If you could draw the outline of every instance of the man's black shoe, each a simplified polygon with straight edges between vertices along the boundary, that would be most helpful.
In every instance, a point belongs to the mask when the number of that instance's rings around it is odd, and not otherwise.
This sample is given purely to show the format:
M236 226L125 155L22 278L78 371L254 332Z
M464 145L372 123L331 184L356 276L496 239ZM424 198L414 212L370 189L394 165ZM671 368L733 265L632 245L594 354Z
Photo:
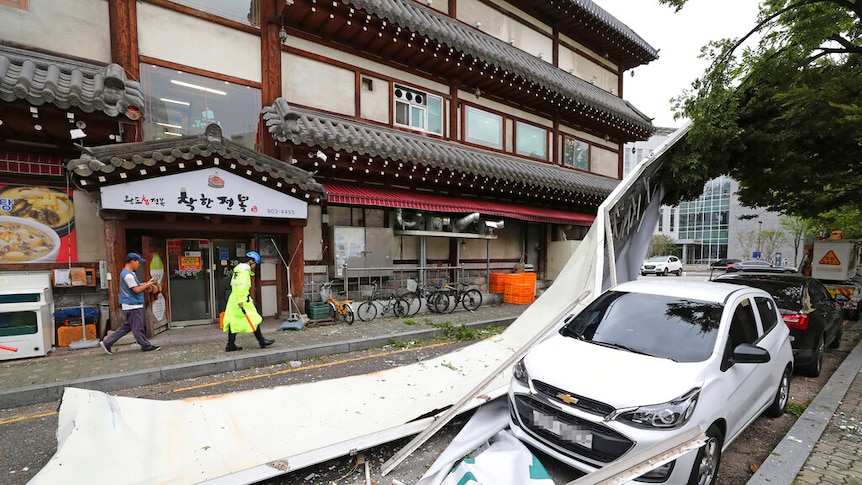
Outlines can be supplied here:
M261 342L260 343L260 348L265 348L275 343L275 340L269 339L265 339Z
M243 348L235 345L230 345L230 344L226 346L225 351L228 352L243 350L241 349Z

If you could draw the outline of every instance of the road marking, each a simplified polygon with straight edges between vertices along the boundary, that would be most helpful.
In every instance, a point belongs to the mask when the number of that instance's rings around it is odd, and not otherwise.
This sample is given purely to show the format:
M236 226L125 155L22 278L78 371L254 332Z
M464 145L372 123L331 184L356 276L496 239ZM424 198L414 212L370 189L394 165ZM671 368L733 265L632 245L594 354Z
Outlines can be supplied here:
M59 413L56 411L50 412L33 415L15 418L10 419L2 421L0 421L0 426L13 423L32 419L36 419L49 416L57 415Z
M411 351L421 350L454 344L453 340L424 346L394 350L393 351L346 359L326 363L287 369L265 374L260 374L242 377L223 380L210 383L187 387L174 389L169 392L179 392L215 386L223 384L267 377L295 372L322 368L364 360L372 358L383 357Z

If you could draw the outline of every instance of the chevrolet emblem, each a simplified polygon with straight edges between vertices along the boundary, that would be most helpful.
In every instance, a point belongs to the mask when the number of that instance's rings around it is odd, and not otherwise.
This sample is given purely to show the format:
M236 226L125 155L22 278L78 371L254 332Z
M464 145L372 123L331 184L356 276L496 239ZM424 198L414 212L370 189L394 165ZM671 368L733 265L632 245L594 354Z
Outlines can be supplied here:
M562 393L558 393L556 396L558 399L568 404L575 404L580 400L570 395Z

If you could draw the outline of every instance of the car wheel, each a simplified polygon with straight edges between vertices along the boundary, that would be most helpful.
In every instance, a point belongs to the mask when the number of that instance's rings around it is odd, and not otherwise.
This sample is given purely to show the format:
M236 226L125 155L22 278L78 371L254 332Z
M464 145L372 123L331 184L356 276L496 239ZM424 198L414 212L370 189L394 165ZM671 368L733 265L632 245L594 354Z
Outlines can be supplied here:
M675 272L676 274L676 276L680 277L682 274L682 270L681 268L679 269Z
M721 451L723 443L723 438L721 432L717 426L713 423L705 433L706 437L706 443L699 449L688 481L688 485L713 485L716 480L721 458Z
M825 335L822 335L817 341L814 348L812 350L812 362L802 369L803 374L809 377L818 377L821 371L823 358L825 350Z
M645 272L641 272L641 274L640 272L641 276L645 276L648 274Z
M665 268L663 272L662 271L662 276L668 276L669 272L668 268Z
M773 401L764 414L770 417L776 418L782 416L784 413L789 400L791 372L791 367L788 365L783 373L780 380L778 389Z
M858 304L857 306L854 310L851 316L851 319L854 321L858 321L860 317L860 309Z

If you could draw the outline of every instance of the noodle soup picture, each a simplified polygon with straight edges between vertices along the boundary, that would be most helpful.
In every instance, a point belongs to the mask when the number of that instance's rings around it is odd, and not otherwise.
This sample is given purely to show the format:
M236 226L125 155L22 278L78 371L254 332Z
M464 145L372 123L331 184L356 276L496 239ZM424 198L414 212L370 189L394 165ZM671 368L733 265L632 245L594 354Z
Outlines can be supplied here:
M0 216L0 264L38 262L52 262L56 260L60 245L60 239L56 232L46 225L23 218Z
M31 186L17 187L6 186L5 188L0 188L0 216L12 216L36 222L47 226L57 232L61 237L69 234L74 226L74 212L72 200L69 195L59 190L47 187L35 187Z

